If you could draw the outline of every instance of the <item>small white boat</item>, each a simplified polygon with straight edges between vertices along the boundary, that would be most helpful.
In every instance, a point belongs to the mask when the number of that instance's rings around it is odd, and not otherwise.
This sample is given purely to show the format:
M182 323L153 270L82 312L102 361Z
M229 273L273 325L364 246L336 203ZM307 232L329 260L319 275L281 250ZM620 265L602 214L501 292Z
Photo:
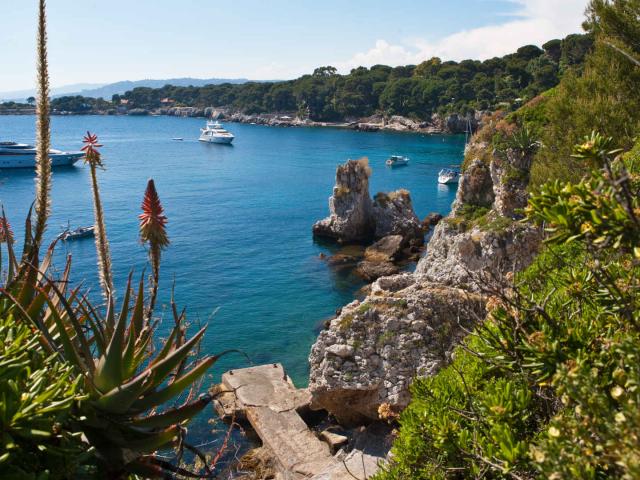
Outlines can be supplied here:
M171 139L174 141L183 141L183 138L181 137L176 137Z
M73 230L66 230L59 235L58 235L57 239L62 241L66 241L84 238L93 237L95 233L95 226L87 226L85 227L79 227Z
M201 128L201 134L199 138L199 141L211 143L230 144L234 139L234 135L223 128L223 127L219 122L215 121L208 121L205 128Z
M438 177L438 183L443 184L453 184L459 182L460 175L460 171L455 169L445 168L440 171Z
M386 165L392 167L400 166L404 166L408 165L409 161L408 157L396 155L392 155L389 159L386 160Z
M0 169L7 168L35 168L36 162L36 148L31 145L13 142L0 142ZM81 152L66 152L50 148L49 153L52 167L65 166L71 166L85 155Z

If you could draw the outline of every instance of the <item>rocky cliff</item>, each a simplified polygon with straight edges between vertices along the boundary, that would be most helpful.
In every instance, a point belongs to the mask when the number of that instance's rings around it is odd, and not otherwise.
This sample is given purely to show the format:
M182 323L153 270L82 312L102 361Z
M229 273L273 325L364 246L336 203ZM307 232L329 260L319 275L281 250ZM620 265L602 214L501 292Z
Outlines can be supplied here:
M409 385L416 376L432 375L448 360L454 347L473 325L484 318L484 301L481 283L493 278L509 278L511 273L528 265L536 254L542 233L531 226L518 221L519 210L526 202L530 156L514 151L503 153L485 151L481 159L469 161L459 185L452 213L437 225L424 257L420 261L414 273L378 278L366 299L348 304L319 336L310 353L310 388L314 408L325 408L346 424L378 419L378 408L401 410L409 403ZM478 152L477 144L468 150Z

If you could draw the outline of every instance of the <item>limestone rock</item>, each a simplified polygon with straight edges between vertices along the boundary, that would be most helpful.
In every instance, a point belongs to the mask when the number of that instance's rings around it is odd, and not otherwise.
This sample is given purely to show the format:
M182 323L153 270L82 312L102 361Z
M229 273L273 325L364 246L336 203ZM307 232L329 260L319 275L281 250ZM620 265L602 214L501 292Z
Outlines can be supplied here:
M460 178L456 198L452 207L452 215L457 215L460 211L463 205L472 205L486 207L490 207L494 201L495 197L492 178L489 166L477 158L467 167Z
M543 233L537 228L530 225L513 222L496 230L484 230L477 226L466 232L459 232L458 228L445 220L437 226L427 248L427 253L418 263L415 274L428 280L446 285L453 285L476 291L480 289L479 281L482 281L482 275L503 275L509 272L518 271L529 265L537 253Z
M379 406L385 402L395 408L404 408L410 400L409 386L414 377L434 374L444 362L463 332L461 326L469 327L471 323L484 316L484 303L479 295L425 281L417 281L413 275L404 274L380 278L373 286L371 294L362 302L356 300L343 308L339 316L331 322L329 329L321 332L311 351L310 360L311 367L309 389L312 396L312 408L323 408L335 415L339 422L346 425L377 419ZM352 347L354 356L345 359L333 354L338 347Z
M444 217L440 213L434 212L433 212L429 214L422 220L422 224L423 230L428 231L431 227L435 227Z
M403 237L400 235L390 235L384 237L366 249L364 254L365 260L372 261L391 261L395 259L400 255L403 244Z
M424 241L423 233L420 222L414 211L409 192L401 189L397 191L388 193L378 193L375 197L373 208L373 212L375 227L375 238L382 238L391 235L402 235L405 244L409 242L421 245Z
M370 282L384 276L396 274L399 270L399 267L390 261L378 261L374 262L367 260L365 260L358 263L355 273L365 280Z
M491 177L495 199L493 207L496 213L505 217L514 218L521 216L517 211L526 207L528 200L527 186L529 181L529 175L532 159L531 154L524 154L512 149L508 149L504 154L494 154L490 167Z
M330 216L313 225L313 233L318 236L332 238L340 242L358 242L369 240L372 236L375 228L372 217L373 209L372 201L369 195L369 184L368 180L371 172L366 159L351 160L337 168L336 177L336 184L333 190L333 194L329 200Z

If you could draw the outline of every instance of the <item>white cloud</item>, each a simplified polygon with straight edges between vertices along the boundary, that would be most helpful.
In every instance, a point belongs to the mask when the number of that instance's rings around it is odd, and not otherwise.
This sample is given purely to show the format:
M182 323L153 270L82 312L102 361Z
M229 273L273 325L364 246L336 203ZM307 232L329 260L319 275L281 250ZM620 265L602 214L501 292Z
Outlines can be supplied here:
M417 64L434 56L440 57L444 60L485 59L514 52L523 45L532 44L541 45L552 38L561 38L569 34L581 31L580 25L583 21L587 0L507 0L520 6L515 14L511 13L512 19L505 22L473 29L459 31L433 42L420 39L396 46L382 39L376 41L375 46L365 52L357 53L347 61L335 62L336 67L343 72L347 72L352 68L359 66L371 66L377 64L396 65Z

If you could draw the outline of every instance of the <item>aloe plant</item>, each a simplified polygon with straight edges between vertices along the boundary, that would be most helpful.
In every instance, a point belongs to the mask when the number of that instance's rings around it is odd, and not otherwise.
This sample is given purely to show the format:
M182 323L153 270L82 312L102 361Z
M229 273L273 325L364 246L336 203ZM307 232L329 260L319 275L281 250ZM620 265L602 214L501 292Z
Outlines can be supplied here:
M39 253L49 212L51 174L48 156L49 133L45 1L39 0L39 89L37 181L34 226L29 212L25 225L24 254L19 262L13 250L13 235L3 210L0 220L0 247L6 244L7 258L4 287L0 289L0 337L4 325L19 328L22 336L28 331L28 351L46 360L47 370L29 378L38 384L28 388L39 396L21 396L21 402L0 402L0 424L4 448L0 453L0 463L11 458L12 450L23 450L10 432L17 405L29 412L22 420L34 414L38 429L31 429L32 434L45 433L50 437L62 428L75 440L82 438L90 472L110 478L124 478L132 472L149 478L166 476L166 471L195 476L159 458L155 452L170 447L194 449L185 440L185 425L212 401L212 394L196 395L202 377L221 355L198 355L206 326L188 338L185 312L179 312L172 298L173 324L164 343L158 344L154 309L158 288L161 252L169 243L166 227L167 221L153 180L149 181L142 206L140 239L148 245L152 274L149 287L142 277L135 288L130 274L118 309L113 287L111 261L98 185L97 168L102 165L97 135L88 133L84 140L85 161L90 166L97 231L96 246L105 305L95 306L80 287L69 287L70 257L58 279L49 274L56 242L49 247L41 262ZM8 353L7 365L27 361L26 367L38 372L15 348ZM59 425L46 415L64 411ZM4 270L0 254L0 273Z

